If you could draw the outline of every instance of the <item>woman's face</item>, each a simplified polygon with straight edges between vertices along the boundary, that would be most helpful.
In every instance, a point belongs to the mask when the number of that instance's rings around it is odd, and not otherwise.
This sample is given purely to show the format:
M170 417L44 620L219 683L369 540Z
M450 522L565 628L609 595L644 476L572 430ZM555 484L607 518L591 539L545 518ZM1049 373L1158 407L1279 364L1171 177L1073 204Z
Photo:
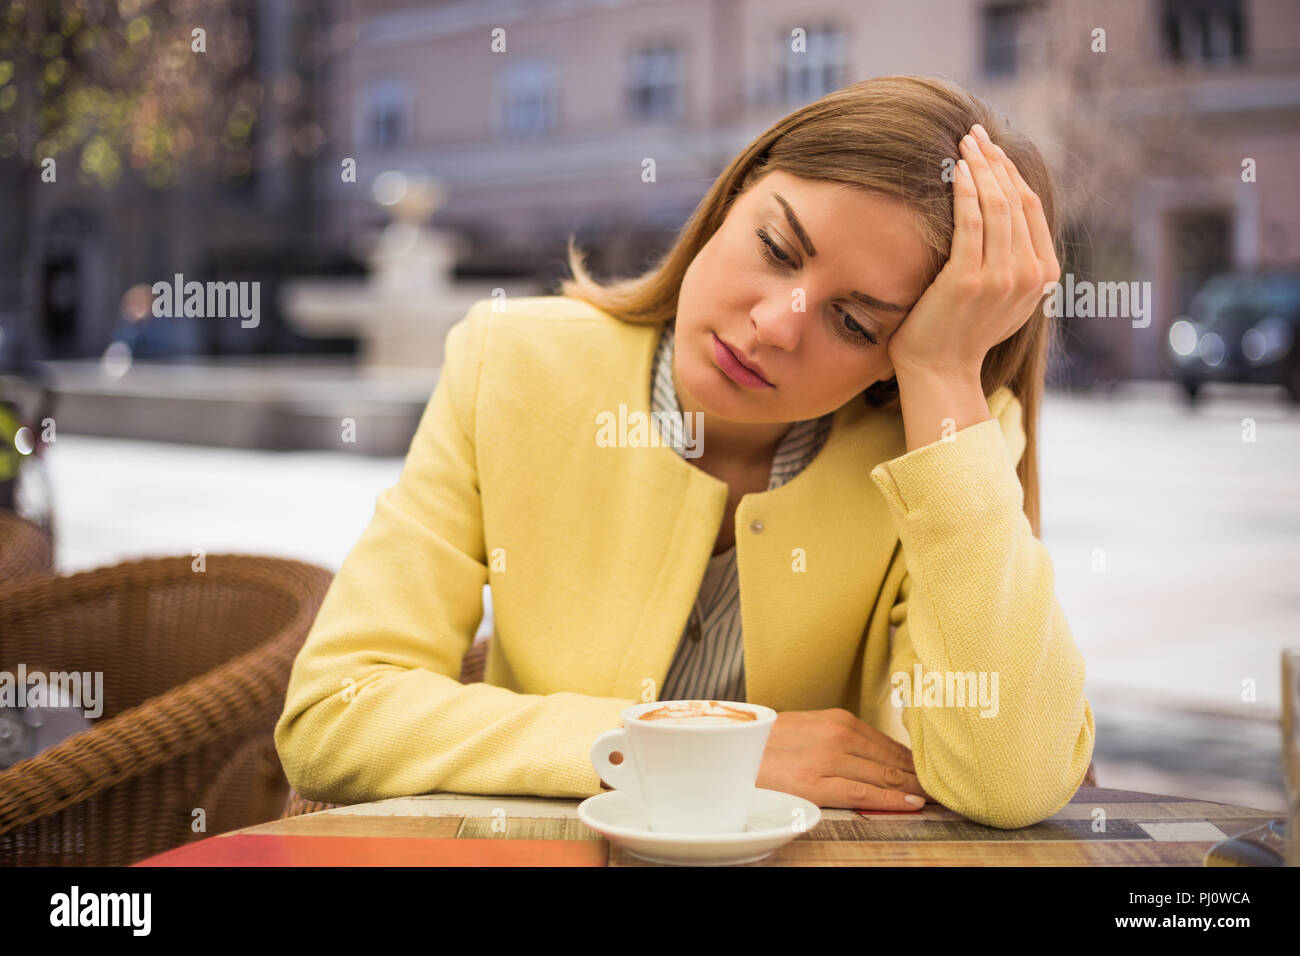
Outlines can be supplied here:
M774 170L735 199L722 225L693 259L681 282L675 328L675 382L684 410L701 410L717 424L738 446L751 437L759 446L782 431L738 429L728 423L789 423L818 417L841 407L873 383L893 375L885 345L924 290L926 251L902 202L841 184L805 179ZM724 371L727 362L716 354L719 339L774 387L740 384Z

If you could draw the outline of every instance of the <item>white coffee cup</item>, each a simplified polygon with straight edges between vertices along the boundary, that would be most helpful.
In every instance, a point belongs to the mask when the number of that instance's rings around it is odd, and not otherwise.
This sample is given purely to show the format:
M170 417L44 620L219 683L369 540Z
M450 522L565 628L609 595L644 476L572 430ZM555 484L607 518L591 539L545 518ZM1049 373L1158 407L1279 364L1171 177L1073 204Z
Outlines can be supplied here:
M625 727L599 735L589 753L598 775L616 789L632 794L647 808L651 831L679 833L742 833L754 791L757 774L777 712L765 706L745 702L686 700L649 702L631 706L621 712ZM754 714L752 721L695 716L739 711ZM641 715L664 710L668 718L644 720ZM613 754L622 755L619 763L610 761Z

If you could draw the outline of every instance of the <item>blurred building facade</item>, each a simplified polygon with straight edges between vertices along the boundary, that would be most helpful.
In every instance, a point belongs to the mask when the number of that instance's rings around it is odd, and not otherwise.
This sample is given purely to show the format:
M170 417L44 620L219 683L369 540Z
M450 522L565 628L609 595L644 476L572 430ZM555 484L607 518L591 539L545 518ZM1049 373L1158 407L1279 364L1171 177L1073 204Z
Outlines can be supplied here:
M1300 152L1300 6L1289 0L1052 0L1013 3L940 0L868 5L844 0L790 4L774 0L533 0L420 2L351 3L340 15L355 37L333 70L331 153L317 168L322 229L335 244L381 222L363 187L387 168L434 175L448 187L449 200L437 221L467 238L466 271L563 274L565 238L572 230L598 273L635 273L667 246L714 178L745 143L779 117L835 88L875 74L924 73L947 76L983 97L1039 142L1061 183L1068 269L1080 279L1152 283L1152 314L1146 329L1116 318L1066 319L1062 332L1071 360L1061 370L1063 380L1160 376L1163 338L1199 282L1217 270L1289 267L1300 263L1300 198L1290 178ZM341 181L341 157L356 159L358 183ZM641 177L645 158L655 160L654 182ZM1255 181L1243 182L1244 160L1254 159ZM801 29L807 49L794 53L792 40Z
M247 23L248 79L260 89L249 174L234 185L192 170L176 189L152 189L129 177L112 190L81 186L67 174L55 189L30 168L0 176L0 203L10 222L0 230L0 328L38 358L100 355L121 319L119 303L128 287L183 275L203 281L262 281L262 328L203 322L203 350L212 353L331 349L293 335L278 313L277 284L294 275L360 270L367 238L386 224L369 187L387 169L436 178L448 192L434 225L460 235L458 277L520 277L520 289L565 274L565 239L573 232L599 275L639 272L667 247L722 168L753 136L788 112L838 87L876 74L919 73L946 76L983 97L1038 142L1059 178L1066 269L1080 279L1150 283L1152 316L1145 329L1118 318L1063 319L1063 382L1161 376L1164 336L1200 282L1215 271L1296 268L1300 260L1300 196L1290 180L1300 154L1300 6L1292 0L916 0L907 4L814 0L794 6L777 0L326 0L219 0Z

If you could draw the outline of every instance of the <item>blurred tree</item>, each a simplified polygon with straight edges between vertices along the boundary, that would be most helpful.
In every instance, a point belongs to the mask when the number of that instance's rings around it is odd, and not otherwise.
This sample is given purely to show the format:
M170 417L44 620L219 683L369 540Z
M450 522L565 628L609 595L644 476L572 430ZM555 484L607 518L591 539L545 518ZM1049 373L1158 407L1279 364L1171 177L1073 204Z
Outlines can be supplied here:
M159 228L149 236L150 251L135 255L129 267L115 260L104 267L132 269L121 281L137 281L143 263L201 262L211 269L229 268L232 253L246 253L264 266L267 246L282 245L308 214L305 167L324 145L315 96L317 77L334 49L328 27L339 0L3 0L0 4L0 296L0 326L15 332L0 353L42 349L31 337L38 321L13 318L42 308L33 277L36 220L42 216L41 170L54 160L59 184L70 184L86 192L112 193L99 202L75 199L76 190L58 190L60 202L96 209L106 216L127 205ZM191 228L212 220L215 227L198 239ZM245 239L252 234L265 242L251 251ZM211 217L213 203L222 203L221 216ZM105 309L108 298L86 306Z
M264 89L254 78L252 29L256 0L13 0L0 15L0 158L39 168L48 157L57 160L60 176L73 172L84 183L111 187L129 167L152 187L175 186L184 167L214 167L220 175L238 180L252 168L252 137Z

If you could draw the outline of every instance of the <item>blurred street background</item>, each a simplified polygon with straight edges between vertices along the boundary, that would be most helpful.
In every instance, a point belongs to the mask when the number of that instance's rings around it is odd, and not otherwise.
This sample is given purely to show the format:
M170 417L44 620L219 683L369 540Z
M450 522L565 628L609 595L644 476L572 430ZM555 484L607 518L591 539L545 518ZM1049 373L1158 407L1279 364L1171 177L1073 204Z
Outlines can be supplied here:
M445 331L479 298L554 293L572 233L598 277L638 273L668 246L712 181L745 143L781 116L847 83L892 72L942 75L980 95L1038 143L1057 177L1066 273L1083 282L1149 284L1149 315L1063 317L1041 424L1043 539L1054 560L1057 592L1087 663L1099 784L1282 810L1280 651L1300 645L1300 47L1300 7L1289 0L924 0L898 5L762 0L521 0L432 2L307 0L11 0L0 9L0 446L7 506L54 533L56 570L66 574L145 556L232 552L299 558L336 570L370 519L378 493L395 482L420 413L437 380ZM154 284L219 283L232 295L222 317L195 317L178 300L159 310ZM655 181L642 180L644 158L655 159ZM491 633L490 592L480 633Z

